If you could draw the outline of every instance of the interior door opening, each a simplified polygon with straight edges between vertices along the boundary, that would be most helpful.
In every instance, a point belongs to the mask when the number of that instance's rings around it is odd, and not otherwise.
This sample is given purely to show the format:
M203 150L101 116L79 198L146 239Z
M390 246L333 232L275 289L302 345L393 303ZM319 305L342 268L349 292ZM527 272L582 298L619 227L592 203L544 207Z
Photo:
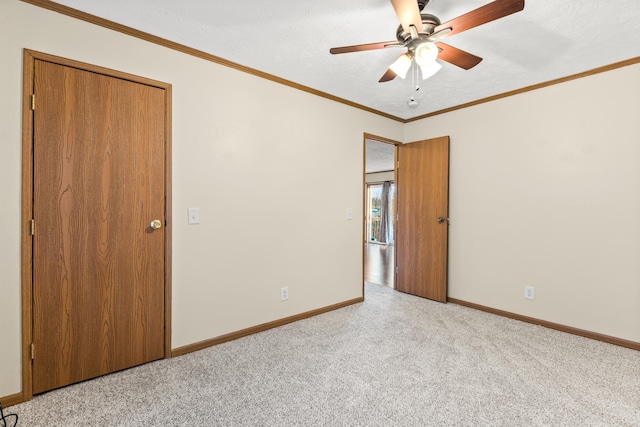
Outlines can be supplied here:
M395 147L393 143L379 141L367 138L365 142L365 186L364 190L365 198L364 263L364 282L395 288L395 224L396 212L395 157Z
M363 239L363 262L364 282L386 286L402 292L442 302L447 300L448 231L449 143L449 136L403 144L365 134L365 176L363 188L364 210ZM391 229L384 229L388 223L383 220L383 208L388 206Z

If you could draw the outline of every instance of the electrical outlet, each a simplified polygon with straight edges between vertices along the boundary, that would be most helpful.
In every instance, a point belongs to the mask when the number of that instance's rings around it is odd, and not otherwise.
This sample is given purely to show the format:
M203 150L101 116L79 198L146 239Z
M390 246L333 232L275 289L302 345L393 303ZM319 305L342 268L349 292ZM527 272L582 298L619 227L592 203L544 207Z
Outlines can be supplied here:
M534 300L535 295L535 291L534 287L530 286L525 286L524 289L524 298L527 299Z
M288 287L283 287L280 289L281 297L281 301L285 301L288 300Z

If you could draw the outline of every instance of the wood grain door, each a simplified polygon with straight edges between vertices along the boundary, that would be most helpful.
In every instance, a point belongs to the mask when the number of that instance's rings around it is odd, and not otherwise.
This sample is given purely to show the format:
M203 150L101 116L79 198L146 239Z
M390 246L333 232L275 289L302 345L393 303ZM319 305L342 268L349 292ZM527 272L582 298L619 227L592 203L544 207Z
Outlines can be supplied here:
M447 291L448 192L449 137L442 137L429 140L406 144L398 146L397 195L398 217L396 233L396 263L397 267L396 290L446 303Z
M33 212L35 223L33 244L33 393L39 393L164 357L164 228L154 229L149 225L156 218L164 226L165 206L165 98L163 89L36 59L34 73L35 98L33 155L34 187Z

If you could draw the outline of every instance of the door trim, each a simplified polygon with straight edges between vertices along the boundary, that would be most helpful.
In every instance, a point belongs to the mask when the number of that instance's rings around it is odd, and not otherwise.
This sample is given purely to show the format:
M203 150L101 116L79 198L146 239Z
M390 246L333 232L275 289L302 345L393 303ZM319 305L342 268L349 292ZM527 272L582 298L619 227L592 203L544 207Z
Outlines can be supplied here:
M164 358L171 358L171 265L172 243L171 140L172 106L171 98L172 88L170 84L114 70L26 49L23 53L22 160L21 268L22 322L22 400L27 401L33 398L33 384L31 356L31 345L33 338L33 244L31 230L31 222L33 215L33 127L32 96L34 85L34 74L35 60L41 60L126 80L163 89L165 94L165 200L164 258L165 268L164 284L165 298L164 321Z

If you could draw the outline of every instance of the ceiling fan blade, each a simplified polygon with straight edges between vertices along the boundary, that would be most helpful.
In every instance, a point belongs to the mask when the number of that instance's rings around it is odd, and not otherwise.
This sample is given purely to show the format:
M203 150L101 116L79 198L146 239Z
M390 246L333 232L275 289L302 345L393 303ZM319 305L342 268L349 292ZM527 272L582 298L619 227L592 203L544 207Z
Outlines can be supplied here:
M457 66L467 70L475 66L482 61L482 58L467 52L443 43L439 42L435 44L440 49L440 53L438 54L438 58Z
M391 0L391 2L402 26L405 32L409 33L411 32L410 27L413 25L418 33L423 30L422 21L419 8L416 0Z
M433 31L437 32L447 28L451 28L451 32L441 37L447 37L509 15L523 10L524 6L524 0L495 0L495 1L451 20L436 27Z
M450 31L451 33L451 28L447 27L436 32L434 32L426 38L427 40L431 41L435 41L446 36Z
M379 82L385 82L393 80L396 76L395 72L394 72L390 69L388 69L384 75L380 78Z
M372 50L381 49L388 47L398 46L402 46L401 42L395 41L387 41L389 42L384 42L365 44L350 46L331 48L330 51L331 54L339 54L352 52Z

